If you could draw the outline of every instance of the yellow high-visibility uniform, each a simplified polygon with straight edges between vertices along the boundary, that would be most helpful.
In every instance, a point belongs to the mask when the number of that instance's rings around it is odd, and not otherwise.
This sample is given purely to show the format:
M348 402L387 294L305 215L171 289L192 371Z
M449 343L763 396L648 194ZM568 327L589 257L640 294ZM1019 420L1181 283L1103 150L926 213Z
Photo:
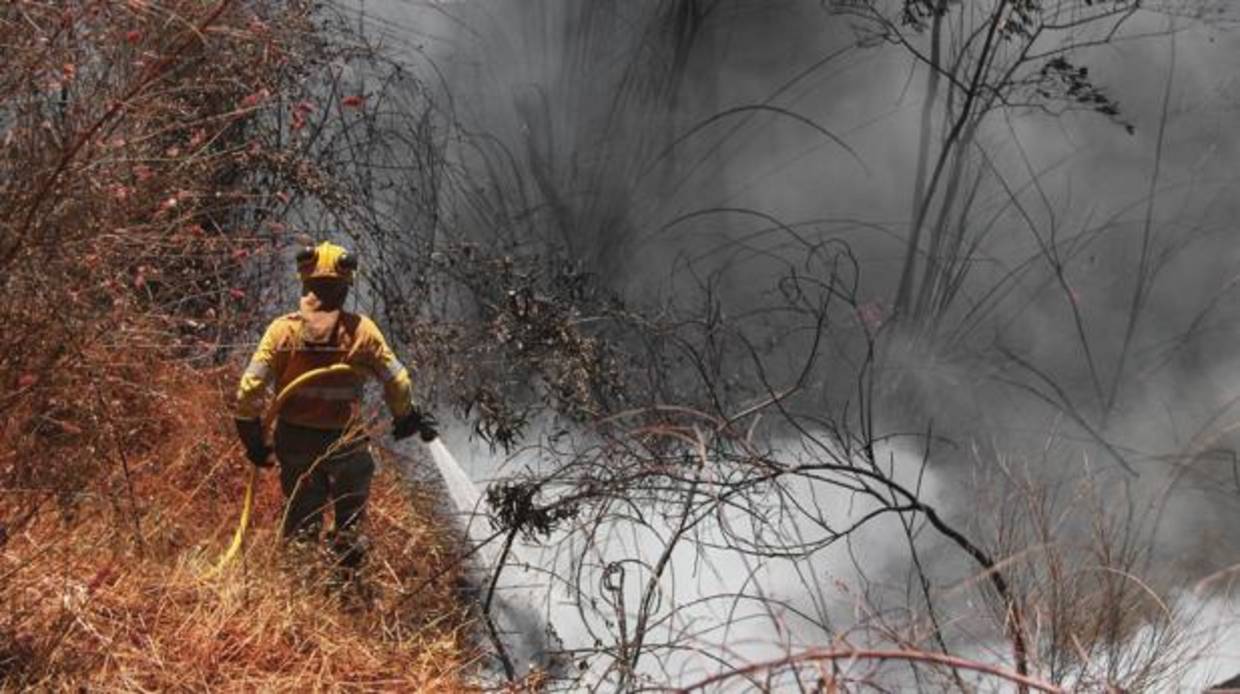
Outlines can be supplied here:
M409 372L396 357L376 325L369 318L341 310L357 267L356 259L340 246L327 242L300 250L296 257L298 273L303 285L299 311L276 318L267 328L240 381L237 392L236 427L251 463L266 468L272 451L260 420L265 398L272 386L280 393L303 374L337 365L349 365L352 369L332 371L297 386L282 404L274 432L274 454L280 465L280 483L287 500L281 536L306 541L318 541L326 507L334 507L333 546L341 566L351 571L359 567L366 551L361 528L375 464L364 436L339 446L344 432L357 418L365 377L371 375L383 384L385 400L393 416L393 438L401 439L417 431L435 436L434 418L415 409Z
M265 332L241 379L237 393L237 419L256 419L261 416L267 391L274 385L277 393L299 376L311 370L336 364L347 364L372 375L384 386L384 398L394 417L402 417L413 409L411 380L407 369L395 356L377 326L368 317L343 311L313 312L303 308L303 312L287 314L273 321ZM363 382L350 372L322 378L295 391L282 408L278 418L285 422L314 429L337 430L346 428L359 409Z

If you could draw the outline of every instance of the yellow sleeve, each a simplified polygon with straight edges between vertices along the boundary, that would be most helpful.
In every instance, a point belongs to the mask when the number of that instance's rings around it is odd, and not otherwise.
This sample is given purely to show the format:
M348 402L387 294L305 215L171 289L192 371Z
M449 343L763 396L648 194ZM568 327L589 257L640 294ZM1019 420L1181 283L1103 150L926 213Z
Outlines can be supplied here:
M385 401L393 416L399 418L408 413L413 407L412 382L408 371L390 348L376 325L371 320L365 319L362 328L366 335L365 346L360 355L363 361L363 365L373 372L377 379L383 384Z
M279 342L284 331L279 327L279 320L268 326L241 379L236 393L237 405L236 417L240 419L259 419L263 411L265 397L269 387L274 381L276 373Z

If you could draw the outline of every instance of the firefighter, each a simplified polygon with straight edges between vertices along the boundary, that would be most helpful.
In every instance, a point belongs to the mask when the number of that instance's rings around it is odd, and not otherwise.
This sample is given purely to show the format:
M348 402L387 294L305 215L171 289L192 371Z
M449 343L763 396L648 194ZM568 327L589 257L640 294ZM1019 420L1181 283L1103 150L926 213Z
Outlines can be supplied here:
M414 405L410 375L391 350L376 324L367 317L342 310L357 268L356 258L338 245L327 242L301 250L295 258L302 287L299 310L275 319L265 332L240 381L237 396L236 427L250 462L261 468L272 466L271 454L260 419L264 398L273 385L277 393L304 372L341 363L356 369L314 380L294 390L277 415L274 437L274 459L279 462L280 483L286 499L282 536L306 544L319 542L326 507L333 506L334 524L329 543L342 567L356 570L365 555L365 544L360 530L375 465L364 437L349 432L359 413L363 382L358 373L374 376L383 386L384 398L393 418L392 436L399 441L417 432L425 442L437 437L435 418Z

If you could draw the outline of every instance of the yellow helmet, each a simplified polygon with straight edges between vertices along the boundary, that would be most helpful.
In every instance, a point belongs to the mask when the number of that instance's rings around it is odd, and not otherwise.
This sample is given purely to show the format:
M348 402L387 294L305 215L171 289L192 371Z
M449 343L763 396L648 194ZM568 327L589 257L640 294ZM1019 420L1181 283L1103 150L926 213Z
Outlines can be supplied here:
M357 260L346 249L330 242L323 242L314 247L307 246L296 255L298 273L302 282L315 278L330 278L343 280L351 284L357 267Z

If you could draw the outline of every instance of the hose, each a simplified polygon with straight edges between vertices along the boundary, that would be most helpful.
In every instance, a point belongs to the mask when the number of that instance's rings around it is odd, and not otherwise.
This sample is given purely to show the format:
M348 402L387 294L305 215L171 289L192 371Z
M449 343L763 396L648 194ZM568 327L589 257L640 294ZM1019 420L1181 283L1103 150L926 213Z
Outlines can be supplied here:
M211 570L207 573L208 577L220 572L238 553L242 545L252 510L254 490L259 472L258 466L251 466L243 498L241 515L230 545ZM284 404L296 389L308 382L329 375L346 373L361 374L354 367L344 364L336 364L331 366L311 370L299 376L282 389L265 414L263 430L267 431L271 428Z

